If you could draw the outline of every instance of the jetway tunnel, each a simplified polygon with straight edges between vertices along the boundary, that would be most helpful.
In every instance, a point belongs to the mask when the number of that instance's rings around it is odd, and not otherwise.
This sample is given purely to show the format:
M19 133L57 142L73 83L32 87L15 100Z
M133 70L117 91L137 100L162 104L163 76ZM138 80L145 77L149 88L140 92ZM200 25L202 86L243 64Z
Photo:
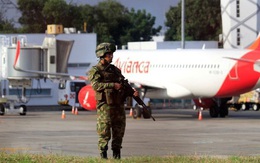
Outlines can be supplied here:
M67 67L70 54L75 40L57 40L54 35L49 35L45 37L42 45L31 45L27 43L26 37L20 36L8 38L0 35L0 59L1 63L0 68L0 81L7 80L9 88L14 88L21 89L22 93L20 97L8 96L10 95L0 92L0 115L4 115L7 109L14 110L17 102L23 105L18 106L20 111L20 115L26 115L26 107L24 104L28 102L28 100L25 96L25 92L27 88L32 88L32 80L37 79L46 79L57 80L60 82L66 81L69 76Z
M2 46L2 78L12 79L16 79L49 78L56 78L59 76L51 75L46 75L48 73L68 73L67 66L71 50L73 46L74 41L72 40L66 41L68 40L58 40L54 37L45 37L44 42L43 40L43 45L39 46L40 45L29 45L20 40L20 52L19 57L17 61L16 66L25 71L18 71L13 68L13 66L17 56L17 42L10 45L12 46ZM40 72L45 72L45 75L42 73Z

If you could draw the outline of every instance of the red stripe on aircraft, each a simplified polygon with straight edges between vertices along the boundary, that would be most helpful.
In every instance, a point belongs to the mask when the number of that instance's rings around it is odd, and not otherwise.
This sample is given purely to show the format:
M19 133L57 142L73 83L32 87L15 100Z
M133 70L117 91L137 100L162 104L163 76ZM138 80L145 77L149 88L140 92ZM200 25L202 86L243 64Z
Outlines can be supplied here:
M221 97L228 96L232 96L235 94L239 95L239 94L247 92L253 89L259 79L260 75L260 73L255 71L254 70L254 63L240 61L238 60L237 62L230 71L216 95L217 96L223 96ZM249 52L242 57L241 59L259 60L260 59L260 55L258 54L260 51L256 50L252 50L254 51Z

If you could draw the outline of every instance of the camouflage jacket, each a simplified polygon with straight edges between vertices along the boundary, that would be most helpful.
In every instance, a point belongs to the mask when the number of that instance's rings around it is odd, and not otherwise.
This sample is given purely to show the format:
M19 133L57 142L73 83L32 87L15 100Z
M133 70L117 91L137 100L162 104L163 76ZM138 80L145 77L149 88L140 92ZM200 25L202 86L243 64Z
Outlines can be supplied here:
M104 89L114 88L114 82L106 82L102 81L102 77L100 73L99 72L99 68L98 70L97 66L104 70L107 67L103 65L102 65L100 61L95 67L94 65L90 71L89 70L88 77L91 83L93 89L98 92L100 91L104 91Z
M109 105L109 101L107 100L111 100L115 102L114 103L110 105L117 104L121 104L125 99L125 92L122 90L119 91L114 89L114 83L117 82L119 83L119 76L114 73L114 71L116 71L121 74L121 73L120 69L119 69L113 65L104 65L100 62L95 66L93 66L91 70L89 72L88 76L92 86L96 93L96 99L98 103L98 107L105 103L106 101ZM107 96L108 91L109 92L111 92L111 96Z

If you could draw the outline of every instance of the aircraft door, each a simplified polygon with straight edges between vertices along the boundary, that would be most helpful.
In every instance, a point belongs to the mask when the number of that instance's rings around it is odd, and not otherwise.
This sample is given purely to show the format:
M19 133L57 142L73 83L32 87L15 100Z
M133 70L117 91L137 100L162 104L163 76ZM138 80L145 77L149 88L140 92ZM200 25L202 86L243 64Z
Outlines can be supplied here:
M229 78L232 80L237 80L238 78L238 63L236 63L229 72Z

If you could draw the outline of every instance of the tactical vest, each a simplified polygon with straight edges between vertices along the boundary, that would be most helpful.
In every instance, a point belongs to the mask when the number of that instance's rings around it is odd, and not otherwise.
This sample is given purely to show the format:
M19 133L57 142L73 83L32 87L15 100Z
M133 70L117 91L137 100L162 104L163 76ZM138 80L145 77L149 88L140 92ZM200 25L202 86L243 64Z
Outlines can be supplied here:
M116 90L113 88L108 88L110 89L105 89L104 92L101 93L102 99L103 100L109 105L121 105L124 101L125 100L124 91L123 89L117 90ZM101 76L101 82L108 83L116 83L114 82L120 83L120 76L118 76L116 72L117 70L115 66L113 65L108 65L110 66L104 69L102 66L98 65L95 67L97 68L99 73Z
M120 82L120 78L116 73L116 71L115 73L116 69L114 65L109 65L109 67L104 69L103 68L103 67L99 65L95 66L97 67L99 74L100 72L101 78L101 82L109 83L110 82L118 82L118 83Z

